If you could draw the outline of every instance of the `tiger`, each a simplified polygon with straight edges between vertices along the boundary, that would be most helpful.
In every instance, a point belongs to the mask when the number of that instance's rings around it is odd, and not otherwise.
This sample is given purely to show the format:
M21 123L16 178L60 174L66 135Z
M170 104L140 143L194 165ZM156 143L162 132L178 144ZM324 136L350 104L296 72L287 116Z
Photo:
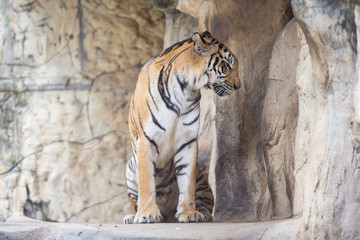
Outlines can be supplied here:
M135 91L130 101L129 114L129 125L132 155L127 164L126 179L129 201L136 214L127 215L124 219L125 224L171 222L205 222L212 221L212 213L214 202L212 191L204 174L200 170L197 162L201 88L211 89L219 96L226 96L241 87L238 75L238 63L237 59L226 46L214 38L209 32L205 31L201 34L197 32L189 38L175 44L164 50L158 55L150 59L142 68L139 73Z

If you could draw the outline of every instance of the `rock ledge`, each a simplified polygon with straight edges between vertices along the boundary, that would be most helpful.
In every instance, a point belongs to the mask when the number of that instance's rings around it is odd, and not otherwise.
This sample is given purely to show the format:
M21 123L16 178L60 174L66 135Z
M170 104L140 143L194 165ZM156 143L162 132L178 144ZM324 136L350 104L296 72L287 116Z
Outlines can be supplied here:
M60 223L44 222L24 217L8 218L6 222L0 223L0 239L24 239L33 240L48 239L61 239L65 240L84 239L260 239L258 240L273 239L276 235L276 239L290 239L296 234L298 223L298 219L291 219L279 221L260 222L252 223L224 223L226 222L210 223L178 224L161 224L139 225L111 224L82 224Z

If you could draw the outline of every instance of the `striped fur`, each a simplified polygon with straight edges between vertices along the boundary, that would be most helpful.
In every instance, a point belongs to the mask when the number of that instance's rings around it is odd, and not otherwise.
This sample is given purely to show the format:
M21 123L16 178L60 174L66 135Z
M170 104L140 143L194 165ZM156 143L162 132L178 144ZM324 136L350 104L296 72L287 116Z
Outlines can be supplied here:
M207 179L200 171L197 163L198 143L200 89L205 87L213 89L216 94L220 96L227 95L241 86L237 73L238 64L234 55L221 43L211 36L208 31L201 34L196 33L190 38L176 44L166 49L159 55L149 60L144 66L139 74L136 89L130 105L129 124L132 148L132 156L128 163L126 174L129 199L136 214L127 216L124 220L125 223L182 222L212 221L213 197Z

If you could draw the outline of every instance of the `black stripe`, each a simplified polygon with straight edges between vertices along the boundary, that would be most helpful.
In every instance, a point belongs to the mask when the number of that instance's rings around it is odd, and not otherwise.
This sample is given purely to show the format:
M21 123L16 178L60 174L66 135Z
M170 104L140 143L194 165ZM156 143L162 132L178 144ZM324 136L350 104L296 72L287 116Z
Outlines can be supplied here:
M200 94L193 100L187 100L189 101L193 101L191 105L189 107L193 106L194 105L199 102L201 98L201 94Z
M164 183L157 185L156 184L156 189L159 190L162 188L165 188L170 185L175 181L176 181L176 176L174 176L169 180L163 181Z
M174 99L175 97L176 102L178 102L180 106L182 106L182 102L178 99L176 94L174 94Z
M211 61L213 57L215 54L214 52L210 57L209 64L208 62L208 67L206 68L209 68L211 63Z
M154 115L148 103L148 101L146 101L146 103L151 114L152 118L152 119L155 124L156 125L161 129L166 132L165 128L160 125L160 124Z
M175 172L177 176L185 175L187 173L180 173L183 169L187 168L189 164L182 164L175 167Z
M214 63L212 67L212 69L214 69L216 64L218 63L219 59L220 58L216 57Z
M184 93L184 90L187 85L186 82L182 82L180 79L180 76L177 74L175 74L175 76L177 80L177 81L179 84L183 93Z
M209 45L209 43L205 41L203 37L200 35L199 35L201 40L204 44Z
M202 209L209 210L207 206L205 206L207 205L203 203L198 201L196 204L196 209L201 212L200 210Z
M170 101L171 97L169 93L168 84L169 76L172 68L172 64L177 58L182 53L190 48L191 48L191 46L184 49L171 58L164 72L164 65L160 71L158 81L158 89L161 97L166 106L169 110L174 111L178 116L180 113L180 108ZM168 94L165 93L167 92Z
M199 173L196 179L196 183L198 183L201 179L202 181L203 175L199 170Z
M218 75L221 75L223 73L220 71L220 67L218 67L217 71Z
M131 189L133 188L128 187L128 191L129 190L137 194L138 194L138 191L135 189Z
M178 107L170 101L170 96L166 96L165 91L165 85L164 87L165 82L163 78L164 73L163 75L164 65L160 71L158 81L158 89L161 97L166 106L169 110L174 111L178 116L180 112L180 111Z
M129 179L127 179L127 181L135 185L137 185L137 182L133 180Z
M159 110L156 103L154 98L151 92L150 81L149 75L148 77L148 91L153 102L156 109Z
M224 59L223 55L219 52L218 52L220 59Z
M155 170L156 176L162 178L162 182L166 182L170 181L168 180L174 173L173 174L174 166L173 168L174 163L173 159L174 158L170 159L168 163L162 168L158 168ZM166 175L167 176L163 176L164 172Z
M130 193L127 195L132 198L136 203L138 199L138 196L134 194ZM135 211L138 211L136 209L136 205L135 207Z
M151 162L153 163L153 173L155 177L156 167L156 163L155 162Z
M164 50L159 56L160 57L165 56L163 55L167 54L173 50L174 50L180 47L185 43L188 42L186 43L191 43L192 41L191 37L190 39L186 39L182 41L176 43Z
M230 71L232 69L230 65L231 64L229 64L226 62L224 62L224 64Z
M188 126L192 125L194 123L198 120L199 116L199 114L194 120L189 123L183 123L183 125Z
M202 201L203 203L211 205L212 203L213 205L213 200L209 198L200 196L198 196L194 199Z
M175 164L175 165L180 162L183 158L182 156L181 158L176 161Z
M181 151L188 145L196 141L197 139L198 138L194 138L189 141L180 146L179 150L178 148L177 150L175 154L175 155Z
M211 35L209 31L206 31L201 34L203 36L211 36ZM213 40L214 40L214 39L213 38Z
M207 186L203 187L200 187L196 188L196 192L204 190L208 190L209 187Z
M148 136L145 132L143 128L143 126L139 115L139 120L140 126L142 130L144 135L153 146L154 144L154 148L155 147L158 154L159 154L158 146L155 141Z
M183 116L193 111L197 108L198 108L199 104L196 105L191 109L186 112L181 114L181 116Z
M173 167L173 158L171 158L166 164L164 167L160 168L156 168L156 170L155 171L158 176L162 177L162 175L164 172L167 173L171 172L171 171Z
M165 195L165 192L157 190L156 191L156 197L161 197Z

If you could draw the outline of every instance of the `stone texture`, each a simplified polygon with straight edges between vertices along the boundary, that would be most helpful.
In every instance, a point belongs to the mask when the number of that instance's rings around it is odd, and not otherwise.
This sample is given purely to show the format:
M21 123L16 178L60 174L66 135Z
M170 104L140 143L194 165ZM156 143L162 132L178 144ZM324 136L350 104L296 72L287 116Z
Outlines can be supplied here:
M6 219L2 211L0 209L0 222L5 222L6 220Z
M224 41L239 59L240 70L239 74L243 84L242 91L228 99L216 99L216 133L217 139L216 160L216 202L214 220L259 220L297 216L301 216L301 226L296 226L297 239L359 239L359 233L359 155L359 64L356 60L357 44L355 18L359 30L359 9L353 1L342 1L334 3L329 1L293 0L291 4L298 23L292 21L282 30L292 15L289 1L247 2L190 1L180 0L177 8L199 19L199 31L208 30L221 41Z
M181 224L177 223L173 224L164 223L143 225L107 224L70 224L43 222L23 217L9 219L4 223L0 223L0 239L25 239L29 240L50 239L72 240L77 239L104 239L108 240L115 239L230 239L253 240L271 239L288 240L293 239L297 224L298 219L287 220L283 221L274 221L258 223L195 223ZM282 229L288 229L288 231L282 231Z
M298 116L298 98L296 90L296 79L297 68L299 61L299 54L302 43L298 40L297 25L296 21L292 19L278 35L277 39L273 47L269 69L269 74L262 114L262 130L264 142L264 151L266 162L266 166L268 177L269 191L271 196L272 204L273 218L292 217L292 210L294 190L294 153L297 120Z
M297 22L293 18L279 34L273 48L269 68L269 76L268 81L262 114L262 130L265 147L264 151L268 176L269 189L272 201L272 219L285 218L302 214L305 174L307 167L309 140L309 126L313 120L313 115L314 93L312 81L311 68L311 62L309 50L304 34Z
M355 114L356 122L360 122L360 71L360 56L358 55L357 54L356 67L356 80L354 95L354 100ZM355 21L357 29L356 30L357 35L357 39L360 39L360 5L356 5L354 13L355 15ZM357 41L357 49L360 49L360 41Z
M354 6L351 2L341 1L331 5L329 1L299 1L292 1L294 13L305 34L310 50L312 66L313 83L315 96L314 103L311 107L314 111L314 115L310 125L309 142L307 166L308 170L305 174L306 184L304 188L304 201L302 223L298 234L306 239L358 239L360 235L359 231L360 203L359 199L360 193L359 186L360 180L359 163L359 141L360 137L359 122L356 122L354 99L355 89L355 72L357 48L356 39L356 27L354 17Z
M316 121L314 114L315 110L313 106L315 106L315 91L313 82L311 62L311 58L308 45L304 34L298 23L292 26L296 27L297 33L298 43L301 46L298 55L298 61L296 71L296 87L298 99L298 116L296 130L296 134L293 151L294 157L294 164L293 162L294 173L293 171L295 181L293 186L293 216L299 216L303 214L304 190L307 183L306 173L310 170L308 162L309 157L310 133L315 129L311 129L312 123Z
M127 199L125 183L125 166L130 154L127 123L128 103L136 82L137 75L142 65L152 56L161 51L165 24L163 13L148 1L66 1L31 1L18 0L9 2L4 0L0 4L0 35L3 40L0 49L0 146L0 208L8 216L26 215L37 219L66 222L120 222L130 209Z
M277 34L289 20L291 16L288 12L290 5L290 1L247 2L195 1L195 3L188 1L180 1L177 8L199 18L199 31L209 30L216 38L225 43L238 58L239 62L239 76L242 82L242 88L235 94L226 99L216 98L216 125L217 147L215 170L216 186L216 201L214 216L216 220L232 220L252 221L270 219L272 212L271 198L267 182L267 175L264 154L264 147L261 130L261 112L266 90L266 84L272 47L275 41Z

